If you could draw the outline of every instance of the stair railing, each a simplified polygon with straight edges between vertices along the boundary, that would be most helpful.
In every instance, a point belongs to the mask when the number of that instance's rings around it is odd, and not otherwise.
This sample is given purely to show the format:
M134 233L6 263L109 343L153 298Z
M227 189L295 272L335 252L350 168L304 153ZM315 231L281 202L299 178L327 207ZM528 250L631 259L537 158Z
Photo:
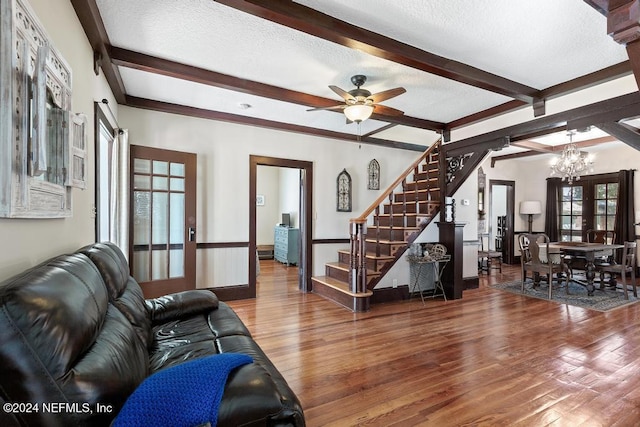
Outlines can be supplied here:
M418 180L414 179L415 198L408 200L405 193L408 189L407 178L413 174L414 177L418 176L420 166L424 161L429 159L432 154L441 147L441 138L433 144L412 163L359 217L350 220L350 257L349 280L350 291L354 293L367 292L367 265L366 261L367 245L367 222L370 215L374 213L375 243L375 255L380 257L380 243L381 239L379 218L384 203L388 201L389 205L389 236L393 236L394 225L393 220L394 213L402 212L402 226L407 227L407 207L411 204L415 204L415 212L419 214ZM394 192L400 185L403 191L403 196L400 202L399 211L396 211L397 207Z

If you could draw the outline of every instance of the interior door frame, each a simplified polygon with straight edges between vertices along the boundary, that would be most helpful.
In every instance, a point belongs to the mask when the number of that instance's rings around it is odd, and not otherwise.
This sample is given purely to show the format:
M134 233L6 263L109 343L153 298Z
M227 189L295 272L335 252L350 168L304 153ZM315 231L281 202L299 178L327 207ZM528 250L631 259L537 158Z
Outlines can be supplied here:
M503 238L503 262L507 264L515 264L515 256L514 252L515 244L514 221L515 203L515 181L505 180L489 180L489 221L491 221L492 210L493 206L493 187L497 185L506 186L506 209L507 213L506 218L506 232Z
M304 180L301 176L301 193L300 198L301 210L304 216L300 222L302 227L300 231L301 241L299 247L301 253L299 257L300 262L298 266L301 270L299 274L299 289L304 292L311 292L312 252L312 212L313 162L264 156L250 155L249 204L249 291L254 299L256 295L256 281L257 262L255 254L257 247L256 229L257 215L256 203L257 189L257 176L258 166L272 166L304 170Z

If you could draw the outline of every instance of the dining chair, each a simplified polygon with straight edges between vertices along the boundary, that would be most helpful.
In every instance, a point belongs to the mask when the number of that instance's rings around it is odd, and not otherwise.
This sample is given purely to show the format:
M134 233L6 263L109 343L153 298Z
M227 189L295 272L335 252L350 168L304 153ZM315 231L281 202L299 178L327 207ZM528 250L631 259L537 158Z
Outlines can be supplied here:
M521 268L523 283L526 279L526 273L525 264L530 261L531 257L529 251L529 239L528 234L519 234L518 239L519 247L521 255L520 258L521 264ZM532 278L533 281L533 275Z
M501 274L502 271L502 252L498 251L490 250L487 242L487 250L484 249L484 237L481 233L479 235L480 250L478 252L478 272L486 271L488 275L491 269L498 269Z
M535 274L546 276L546 280L548 284L548 299L552 298L554 274L556 275L558 283L562 288L562 279L564 278L567 295L569 292L569 283L570 271L568 267L565 263L560 252L550 252L549 247L550 240L546 234L541 233L539 234L527 234L519 236L519 241L526 242L528 239L528 247L527 249L529 260L522 263L522 280L521 291L524 292L524 288L526 277L526 272L529 271Z
M616 234L614 231L606 230L595 230L591 229L587 231L587 242L592 243L613 244L615 240Z
M631 278L631 284L633 288L633 293L636 298L637 296L636 281L635 272L636 268L637 242L624 242L624 246L620 265L616 263L603 264L598 267L601 272L601 279L603 279L603 273L607 272L611 274L620 274L623 289L625 297L625 299L629 299L628 294L628 286L626 281L626 277L630 272Z

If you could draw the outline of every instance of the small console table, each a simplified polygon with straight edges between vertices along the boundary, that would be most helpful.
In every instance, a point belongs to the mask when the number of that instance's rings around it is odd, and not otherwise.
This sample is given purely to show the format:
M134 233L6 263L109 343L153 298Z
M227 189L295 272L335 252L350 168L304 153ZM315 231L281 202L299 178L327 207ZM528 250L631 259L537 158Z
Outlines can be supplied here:
M442 273L447 264L451 260L451 255L443 255L438 258L408 256L407 259L412 269L415 269L415 279L411 287L410 294L410 298L414 293L419 292L423 305L425 302L425 298L433 298L443 296L446 302L447 298L442 283ZM433 276L434 286L430 289L423 289L420 285L420 278L424 265L430 265L433 270Z

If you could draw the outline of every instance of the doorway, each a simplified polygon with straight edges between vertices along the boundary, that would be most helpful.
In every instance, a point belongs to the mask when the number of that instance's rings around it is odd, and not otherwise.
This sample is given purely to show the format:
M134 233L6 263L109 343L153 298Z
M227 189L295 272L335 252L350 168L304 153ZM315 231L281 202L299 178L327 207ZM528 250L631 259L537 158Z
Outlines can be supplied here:
M489 249L502 252L502 258L504 263L509 264L515 264L515 259L514 248L515 244L514 221L515 193L515 181L493 180L489 180Z
M185 290L195 289L196 247L195 231L196 223L196 154L132 145L130 149L130 207L129 220L130 228L129 249L131 273L140 285L147 299Z
M258 195L257 190L258 166L272 166L300 170L299 192L298 226L299 230L298 253L298 289L304 292L311 292L311 284L312 258L311 250L312 222L312 199L313 177L313 162L250 155L249 206L249 289L251 299L256 296L256 286L258 261L256 256L251 255L257 252L257 211Z

